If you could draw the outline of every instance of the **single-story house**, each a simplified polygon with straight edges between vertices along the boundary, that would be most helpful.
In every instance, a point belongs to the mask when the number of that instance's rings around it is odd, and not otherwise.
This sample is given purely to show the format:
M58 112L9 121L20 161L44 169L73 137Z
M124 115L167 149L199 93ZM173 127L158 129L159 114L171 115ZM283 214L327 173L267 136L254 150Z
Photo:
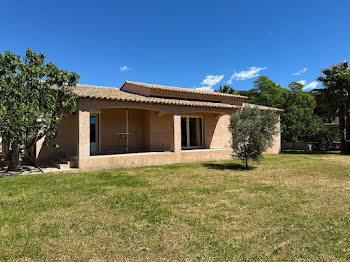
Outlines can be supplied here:
M206 91L126 81L121 88L106 87L85 85L77 85L74 91L78 98L78 111L74 114L70 114L59 124L56 137L53 142L61 146L58 150L43 146L42 140L36 144L36 156L39 163L57 160L59 166L69 165L84 170L93 170L152 165L157 165L188 162L231 159L232 155L230 144L231 135L228 128L231 114L245 106L253 106L243 102L248 98L243 96ZM280 131L275 138L274 144L266 153L278 154L281 149ZM263 110L272 109L279 115L283 110L259 106Z

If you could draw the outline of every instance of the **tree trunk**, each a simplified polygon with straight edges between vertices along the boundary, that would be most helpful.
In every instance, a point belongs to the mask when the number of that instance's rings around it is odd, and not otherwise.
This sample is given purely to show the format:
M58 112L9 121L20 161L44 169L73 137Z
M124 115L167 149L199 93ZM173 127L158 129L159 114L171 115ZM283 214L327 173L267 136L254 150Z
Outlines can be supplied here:
M5 159L1 157L0 162L0 171L2 171L5 165Z
M12 144L12 150L10 152L10 162L9 166L7 170L12 171L17 171L19 166L19 145L17 143L13 143L15 144Z
M341 144L341 153L345 153L345 110L344 105L342 102L339 106L338 114L339 120L339 133Z
M30 158L32 163L34 167L37 167L37 162L36 153L35 146L32 146L30 150L31 153Z
M248 168L248 158L246 158L245 161L245 166L247 170Z

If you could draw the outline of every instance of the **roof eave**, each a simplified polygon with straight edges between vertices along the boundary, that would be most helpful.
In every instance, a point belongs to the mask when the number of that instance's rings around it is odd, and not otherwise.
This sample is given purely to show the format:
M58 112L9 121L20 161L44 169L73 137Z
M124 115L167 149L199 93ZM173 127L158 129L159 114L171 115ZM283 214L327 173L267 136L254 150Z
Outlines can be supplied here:
M179 104L162 102L152 101L143 101L135 99L126 99L110 98L98 96L77 96L80 98L95 99L116 101L129 102L137 103L156 104L164 105L177 106L186 106L190 107L209 108L229 109L235 110L236 109L242 108L239 106L231 105L223 106L218 105L220 104L211 105L213 106L207 105L188 104L182 103L184 104Z

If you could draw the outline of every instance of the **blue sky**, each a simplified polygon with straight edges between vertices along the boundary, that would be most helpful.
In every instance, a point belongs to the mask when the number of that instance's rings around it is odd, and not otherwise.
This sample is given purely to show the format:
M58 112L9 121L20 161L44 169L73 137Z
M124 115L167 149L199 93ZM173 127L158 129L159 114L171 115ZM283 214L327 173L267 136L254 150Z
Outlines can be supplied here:
M304 80L309 89L316 85L315 78L320 75L320 69L350 58L350 24L349 20L350 0L329 1L321 0L297 0L211 1L201 0L125 1L32 1L0 0L1 21L0 52L7 50L23 55L26 48L31 48L35 51L44 53L48 60L60 67L77 72L81 77L79 83L120 87L125 80L193 88L216 89L219 85L228 83L237 89L244 90L252 88L253 82L260 73L285 87L292 81Z

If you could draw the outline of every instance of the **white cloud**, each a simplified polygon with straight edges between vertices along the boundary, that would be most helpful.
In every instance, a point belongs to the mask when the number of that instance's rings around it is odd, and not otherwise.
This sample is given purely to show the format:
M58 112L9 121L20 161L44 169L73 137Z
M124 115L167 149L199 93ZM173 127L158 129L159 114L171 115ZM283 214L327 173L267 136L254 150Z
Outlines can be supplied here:
M232 80L244 80L252 78L257 77L261 74L258 73L263 70L267 69L267 67L250 67L249 70L245 71L237 72L234 73L227 82L228 84L232 84Z
M304 68L301 70L295 73L291 73L294 75L301 75L301 74L306 72L308 69L309 68L304 67L306 68Z
M121 68L120 66L120 71L124 72L132 70L127 66L122 66Z
M214 91L213 86L214 86L220 82L224 77L224 75L207 75L203 80L201 84L204 86L198 88L194 88L197 90Z
M197 90L211 91L215 91L214 90L212 86L202 86L204 87L194 88Z
M312 81L314 82L310 82L308 85L304 86L303 90L308 91L309 91L316 88L318 86L319 82L317 81Z
M207 87L211 87L217 84L223 79L224 75L207 75L204 80L203 80L201 84L207 86Z
M306 80L301 80L296 82L299 83L305 86L307 82Z

